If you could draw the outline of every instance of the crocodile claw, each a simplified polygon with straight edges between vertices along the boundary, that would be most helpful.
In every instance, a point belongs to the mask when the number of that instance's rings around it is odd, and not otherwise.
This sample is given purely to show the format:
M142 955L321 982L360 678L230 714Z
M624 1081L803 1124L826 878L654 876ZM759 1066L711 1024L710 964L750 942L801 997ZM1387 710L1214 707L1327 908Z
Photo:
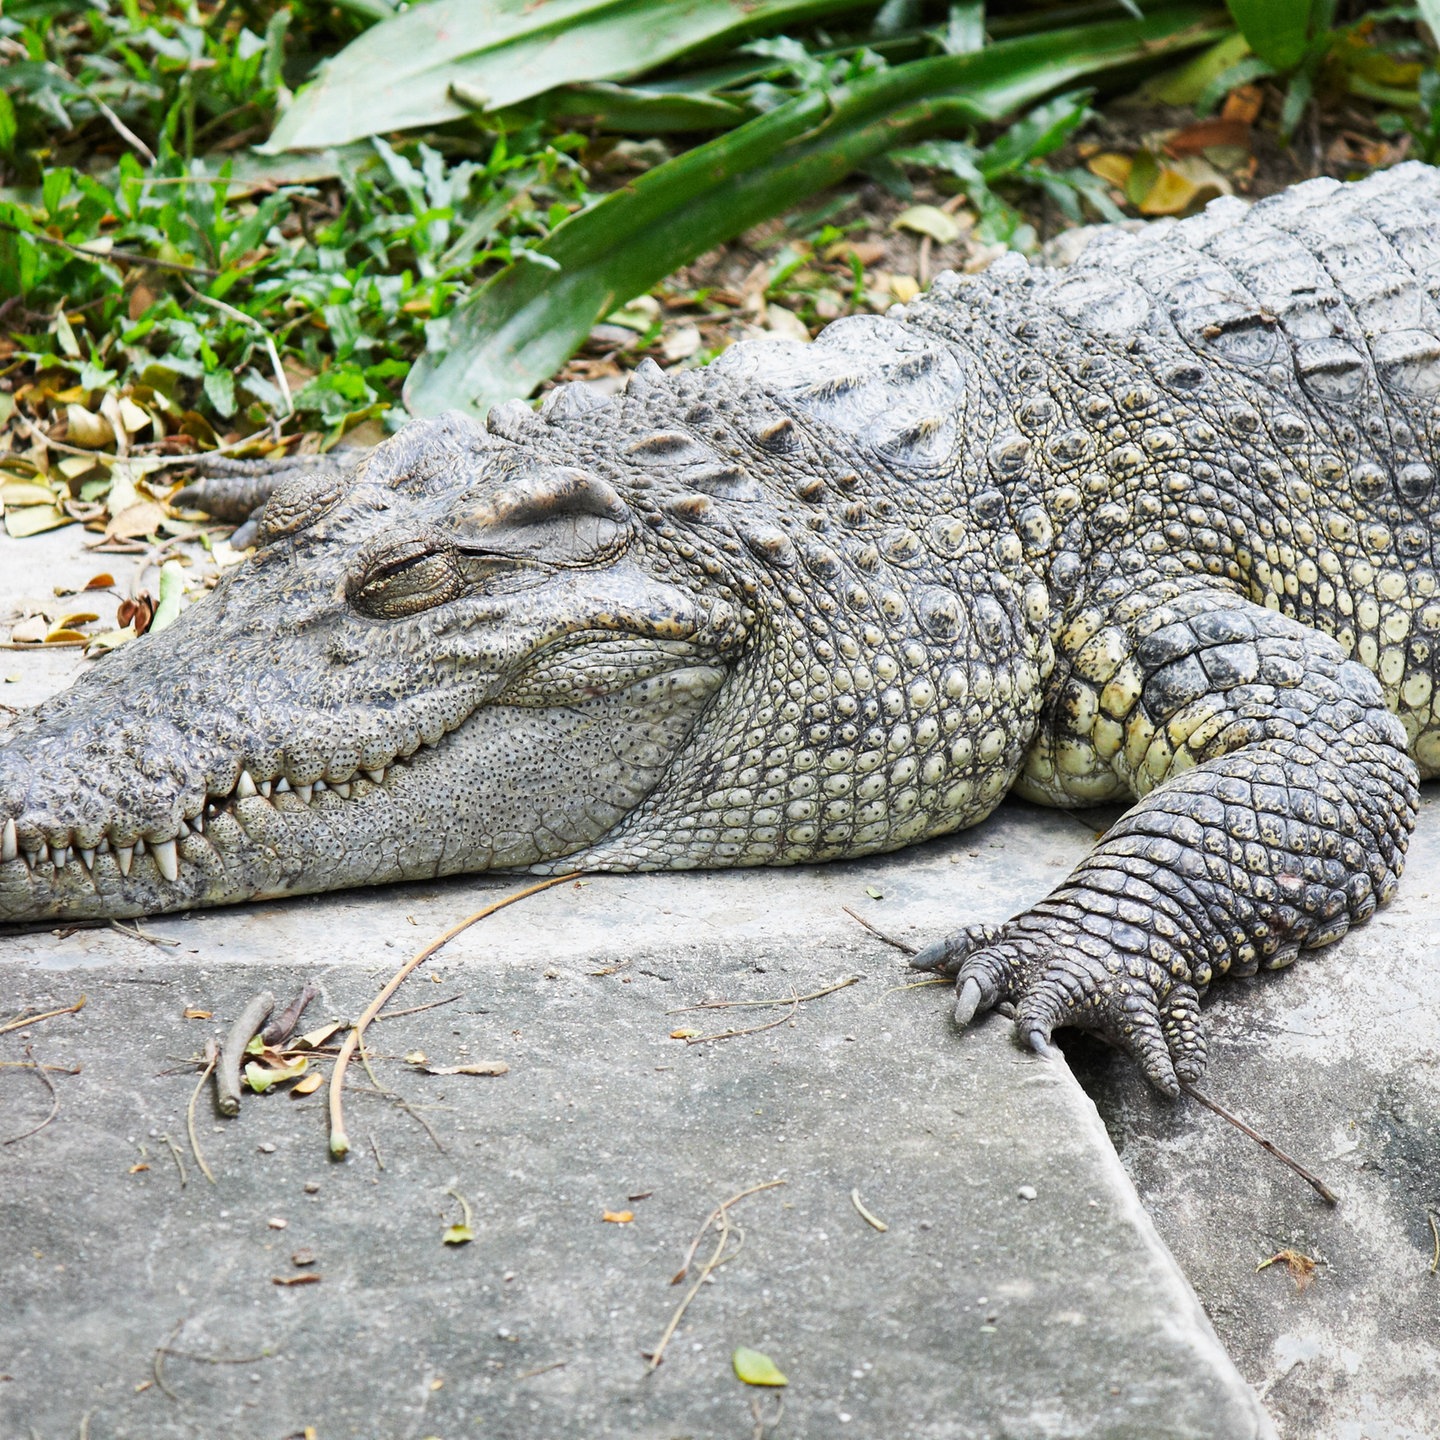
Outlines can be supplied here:
M922 951L909 963L956 979L955 1021L962 1029L985 1011L1013 1004L1017 1041L1049 1059L1060 1055L1052 1040L1054 1030L1068 1024L1095 1034L1131 1055L1153 1086L1172 1099L1204 1072L1206 1053L1197 992L1193 986L1145 956L1118 949L1100 956L1077 947L1038 942L1036 936L990 927L972 927Z

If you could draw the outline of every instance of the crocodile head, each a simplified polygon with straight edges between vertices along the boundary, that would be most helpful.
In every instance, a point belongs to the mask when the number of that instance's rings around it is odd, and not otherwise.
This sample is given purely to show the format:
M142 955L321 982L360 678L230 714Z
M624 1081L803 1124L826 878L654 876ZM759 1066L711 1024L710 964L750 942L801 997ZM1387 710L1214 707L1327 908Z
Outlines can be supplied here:
M0 921L123 916L490 868L543 867L589 850L659 788L746 639L740 607L638 559L644 525L608 479L485 434L465 420L450 417L412 424L344 478L290 481L270 497L255 554L169 629L129 644L23 720L0 751Z

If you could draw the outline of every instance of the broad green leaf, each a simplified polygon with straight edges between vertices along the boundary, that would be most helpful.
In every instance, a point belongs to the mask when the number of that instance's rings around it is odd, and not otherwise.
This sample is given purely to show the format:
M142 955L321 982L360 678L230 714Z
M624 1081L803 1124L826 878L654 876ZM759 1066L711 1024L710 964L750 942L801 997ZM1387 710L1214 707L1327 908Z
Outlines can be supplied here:
M1289 71L1301 63L1314 35L1323 32L1328 22L1328 11L1333 11L1333 0L1226 0L1228 9L1253 52L1281 72Z
M540 117L574 126L591 127L609 133L653 134L728 129L749 117L749 108L699 89L689 92L597 82L592 84L560 86L496 117L503 122L512 115Z
M563 84L630 78L699 46L854 8L853 0L606 0L552 0L540 6L532 0L432 0L367 30L324 67L318 78L301 91L262 150L267 153L339 145L369 135L455 120L482 105L491 110L511 106Z
M1205 25L1214 12L1191 5L1159 10L1141 22L1112 22L1003 42L978 53L915 61L871 76L843 90L803 95L658 167L560 224L533 253L559 264L558 274L532 264L511 264L453 314L446 350L421 356L407 380L404 399L413 414L433 414L452 407L482 415L497 402L528 394L563 363L598 320L706 250L792 206L873 158L932 133L999 119L1083 78L1211 42L1217 33Z
M779 1369L771 1358L762 1352L741 1345L735 1349L732 1355L732 1365L737 1378L749 1385L757 1386L780 1387L788 1385L788 1379Z

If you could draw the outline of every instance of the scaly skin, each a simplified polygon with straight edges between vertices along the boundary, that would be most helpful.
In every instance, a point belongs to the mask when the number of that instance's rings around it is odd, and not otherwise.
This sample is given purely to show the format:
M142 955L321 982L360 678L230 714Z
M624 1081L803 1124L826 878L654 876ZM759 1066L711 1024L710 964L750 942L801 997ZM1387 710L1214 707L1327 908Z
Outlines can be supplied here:
M291 477L268 500L256 555L169 631L126 647L26 720L0 754L0 920L114 916L488 868L622 870L803 862L888 850L982 820L1009 789L1059 806L1133 797L1135 805L1056 892L1004 926L967 929L918 960L957 978L959 1020L1008 1000L1024 1039L1043 1050L1057 1025L1084 1025L1125 1046L1167 1094L1204 1068L1198 998L1216 975L1282 964L1363 920L1394 891L1415 817L1418 778L1440 771L1435 461L1440 377L1440 173L1409 165L1349 188L1318 181L1246 211L1232 201L1178 225L1095 245L1063 275L1004 261L980 278L949 277L891 317L840 321L814 342L737 345L708 369L667 377L645 365L613 402L563 387L539 413L504 406L484 432L456 418L414 424L347 474L320 468Z

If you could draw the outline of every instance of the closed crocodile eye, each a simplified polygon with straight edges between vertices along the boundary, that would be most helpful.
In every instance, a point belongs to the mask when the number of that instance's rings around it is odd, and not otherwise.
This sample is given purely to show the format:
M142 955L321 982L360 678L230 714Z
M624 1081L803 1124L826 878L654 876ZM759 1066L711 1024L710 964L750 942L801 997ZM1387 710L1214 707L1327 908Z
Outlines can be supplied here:
M428 542L413 539L393 544L371 556L347 586L348 597L357 610L377 618L403 618L444 603L458 596L465 585L455 554L447 549L438 549Z

